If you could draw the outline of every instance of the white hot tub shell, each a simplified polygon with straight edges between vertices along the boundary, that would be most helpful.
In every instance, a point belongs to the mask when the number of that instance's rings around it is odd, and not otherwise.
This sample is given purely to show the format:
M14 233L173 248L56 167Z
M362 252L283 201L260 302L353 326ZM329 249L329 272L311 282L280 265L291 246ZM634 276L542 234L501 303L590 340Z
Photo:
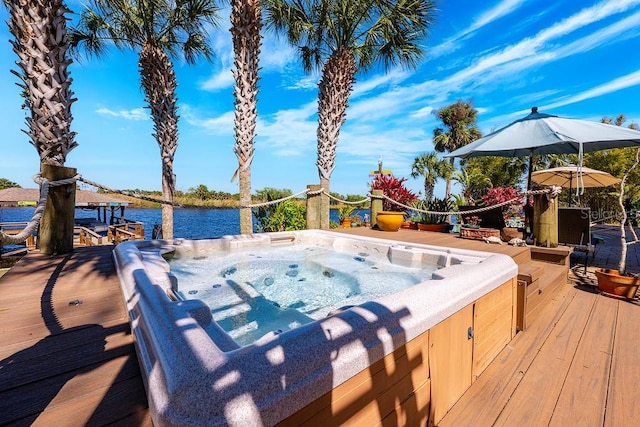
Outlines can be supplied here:
M328 231L306 230L293 232L232 236L211 240L137 241L122 243L115 248L114 255L131 324L154 425L229 425L240 426L275 425L445 319L517 276L517 266L511 258L505 255L353 236ZM198 300L175 301L168 297L176 280L162 255L171 252L187 254L213 250L228 251L247 246L272 246L275 251L282 241L338 246L343 250L385 252L394 264L415 265L426 261L440 266L431 279L409 288L348 309L331 316L280 334L269 333L251 345L240 347L212 318L210 308Z

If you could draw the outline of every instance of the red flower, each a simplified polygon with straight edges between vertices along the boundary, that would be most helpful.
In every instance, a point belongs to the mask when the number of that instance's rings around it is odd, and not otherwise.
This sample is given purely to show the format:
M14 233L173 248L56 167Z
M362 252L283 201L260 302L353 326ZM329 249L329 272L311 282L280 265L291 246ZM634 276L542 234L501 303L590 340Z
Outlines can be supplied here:
M392 175L378 175L373 181L370 186L372 190L382 190L384 195L395 201L405 205L408 205L418 199L416 194L409 190L404 185L407 179L403 178L398 179ZM385 199L383 201L383 211L406 211L407 209L402 207Z
M490 206L505 202L522 197L519 190L515 188L511 187L497 187L495 188L490 188L486 194L482 198L485 205Z

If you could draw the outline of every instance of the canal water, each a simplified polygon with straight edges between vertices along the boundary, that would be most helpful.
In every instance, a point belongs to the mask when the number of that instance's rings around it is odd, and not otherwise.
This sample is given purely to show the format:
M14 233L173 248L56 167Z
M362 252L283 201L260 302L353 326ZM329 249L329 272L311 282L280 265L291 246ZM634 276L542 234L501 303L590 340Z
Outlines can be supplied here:
M193 239L218 238L224 235L234 235L240 233L239 218L239 209L187 209L175 208L174 213L174 237ZM150 239L154 224L161 224L161 209L141 208L127 208L125 212L125 218L144 223L145 227L145 238ZM34 207L13 207L11 208L0 208L0 222L21 222L30 220L34 211ZM96 212L77 209L75 214L76 218L88 217L95 218ZM331 209L330 218L337 222L338 218L337 210ZM369 214L369 210L357 210L353 213L362 216Z

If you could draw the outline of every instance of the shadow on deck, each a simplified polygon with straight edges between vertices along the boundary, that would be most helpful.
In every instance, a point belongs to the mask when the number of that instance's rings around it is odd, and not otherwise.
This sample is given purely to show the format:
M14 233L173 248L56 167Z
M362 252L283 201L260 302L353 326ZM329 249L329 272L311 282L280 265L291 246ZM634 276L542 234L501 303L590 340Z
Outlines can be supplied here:
M129 324L111 254L112 245L88 248L78 248L71 254L54 257L31 253L26 256L0 279L0 417L0 425L104 425L114 423L126 425L151 425Z
M0 279L0 425L152 425L127 317L109 245L78 249L66 256L48 257L31 252ZM396 234L363 229L351 229L343 232L402 241L504 253L510 256L519 264L542 269L542 279L555 286L526 328L506 347L438 425L640 425L640 352L636 351L640 326L640 303L617 300L599 295L593 285L592 269L580 278L581 265L570 271L567 265L541 264L531 257L529 249L464 240L447 234L402 230ZM598 231L612 237L596 250L592 266L611 260L619 242L614 227ZM629 270L637 273L640 248L634 248L629 257Z

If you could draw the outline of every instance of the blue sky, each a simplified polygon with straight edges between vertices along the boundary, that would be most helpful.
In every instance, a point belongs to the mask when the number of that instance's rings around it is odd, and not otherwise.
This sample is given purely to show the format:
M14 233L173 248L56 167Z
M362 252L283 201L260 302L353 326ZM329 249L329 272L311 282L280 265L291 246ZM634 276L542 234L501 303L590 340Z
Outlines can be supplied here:
M638 52L640 29L640 0L583 1L502 0L485 1L437 0L437 17L423 46L427 54L416 70L390 69L359 74L340 136L331 190L343 194L366 194L370 171L376 169L379 157L396 176L409 178L409 188L420 191L422 182L409 176L414 157L433 149L432 135L439 122L431 112L461 99L471 99L479 112L478 124L484 135L527 114L534 105L544 112L562 116L592 120L624 113L630 121L640 122L640 56ZM140 86L136 54L114 50L101 59L85 59L70 66L75 97L72 129L77 132L78 147L69 154L66 166L75 167L84 177L117 189L161 189L161 161ZM256 147L252 168L253 191L267 187L287 188L297 192L319 181L316 165L317 75L304 75L294 48L268 32L263 39ZM232 47L228 21L229 9L221 11L221 26L211 33L216 59L190 66L176 60L180 137L174 165L179 191L202 184L219 191L238 192L238 183L229 181L238 165L233 149ZM22 130L26 128L16 77L8 70L17 69L6 24L0 27L0 125L2 132L0 175L25 187L35 187L30 177L38 171L38 155ZM75 12L82 10L80 2L72 0L66 3ZM436 196L444 196L444 182L437 183ZM0 8L1 22L8 21L8 13Z

